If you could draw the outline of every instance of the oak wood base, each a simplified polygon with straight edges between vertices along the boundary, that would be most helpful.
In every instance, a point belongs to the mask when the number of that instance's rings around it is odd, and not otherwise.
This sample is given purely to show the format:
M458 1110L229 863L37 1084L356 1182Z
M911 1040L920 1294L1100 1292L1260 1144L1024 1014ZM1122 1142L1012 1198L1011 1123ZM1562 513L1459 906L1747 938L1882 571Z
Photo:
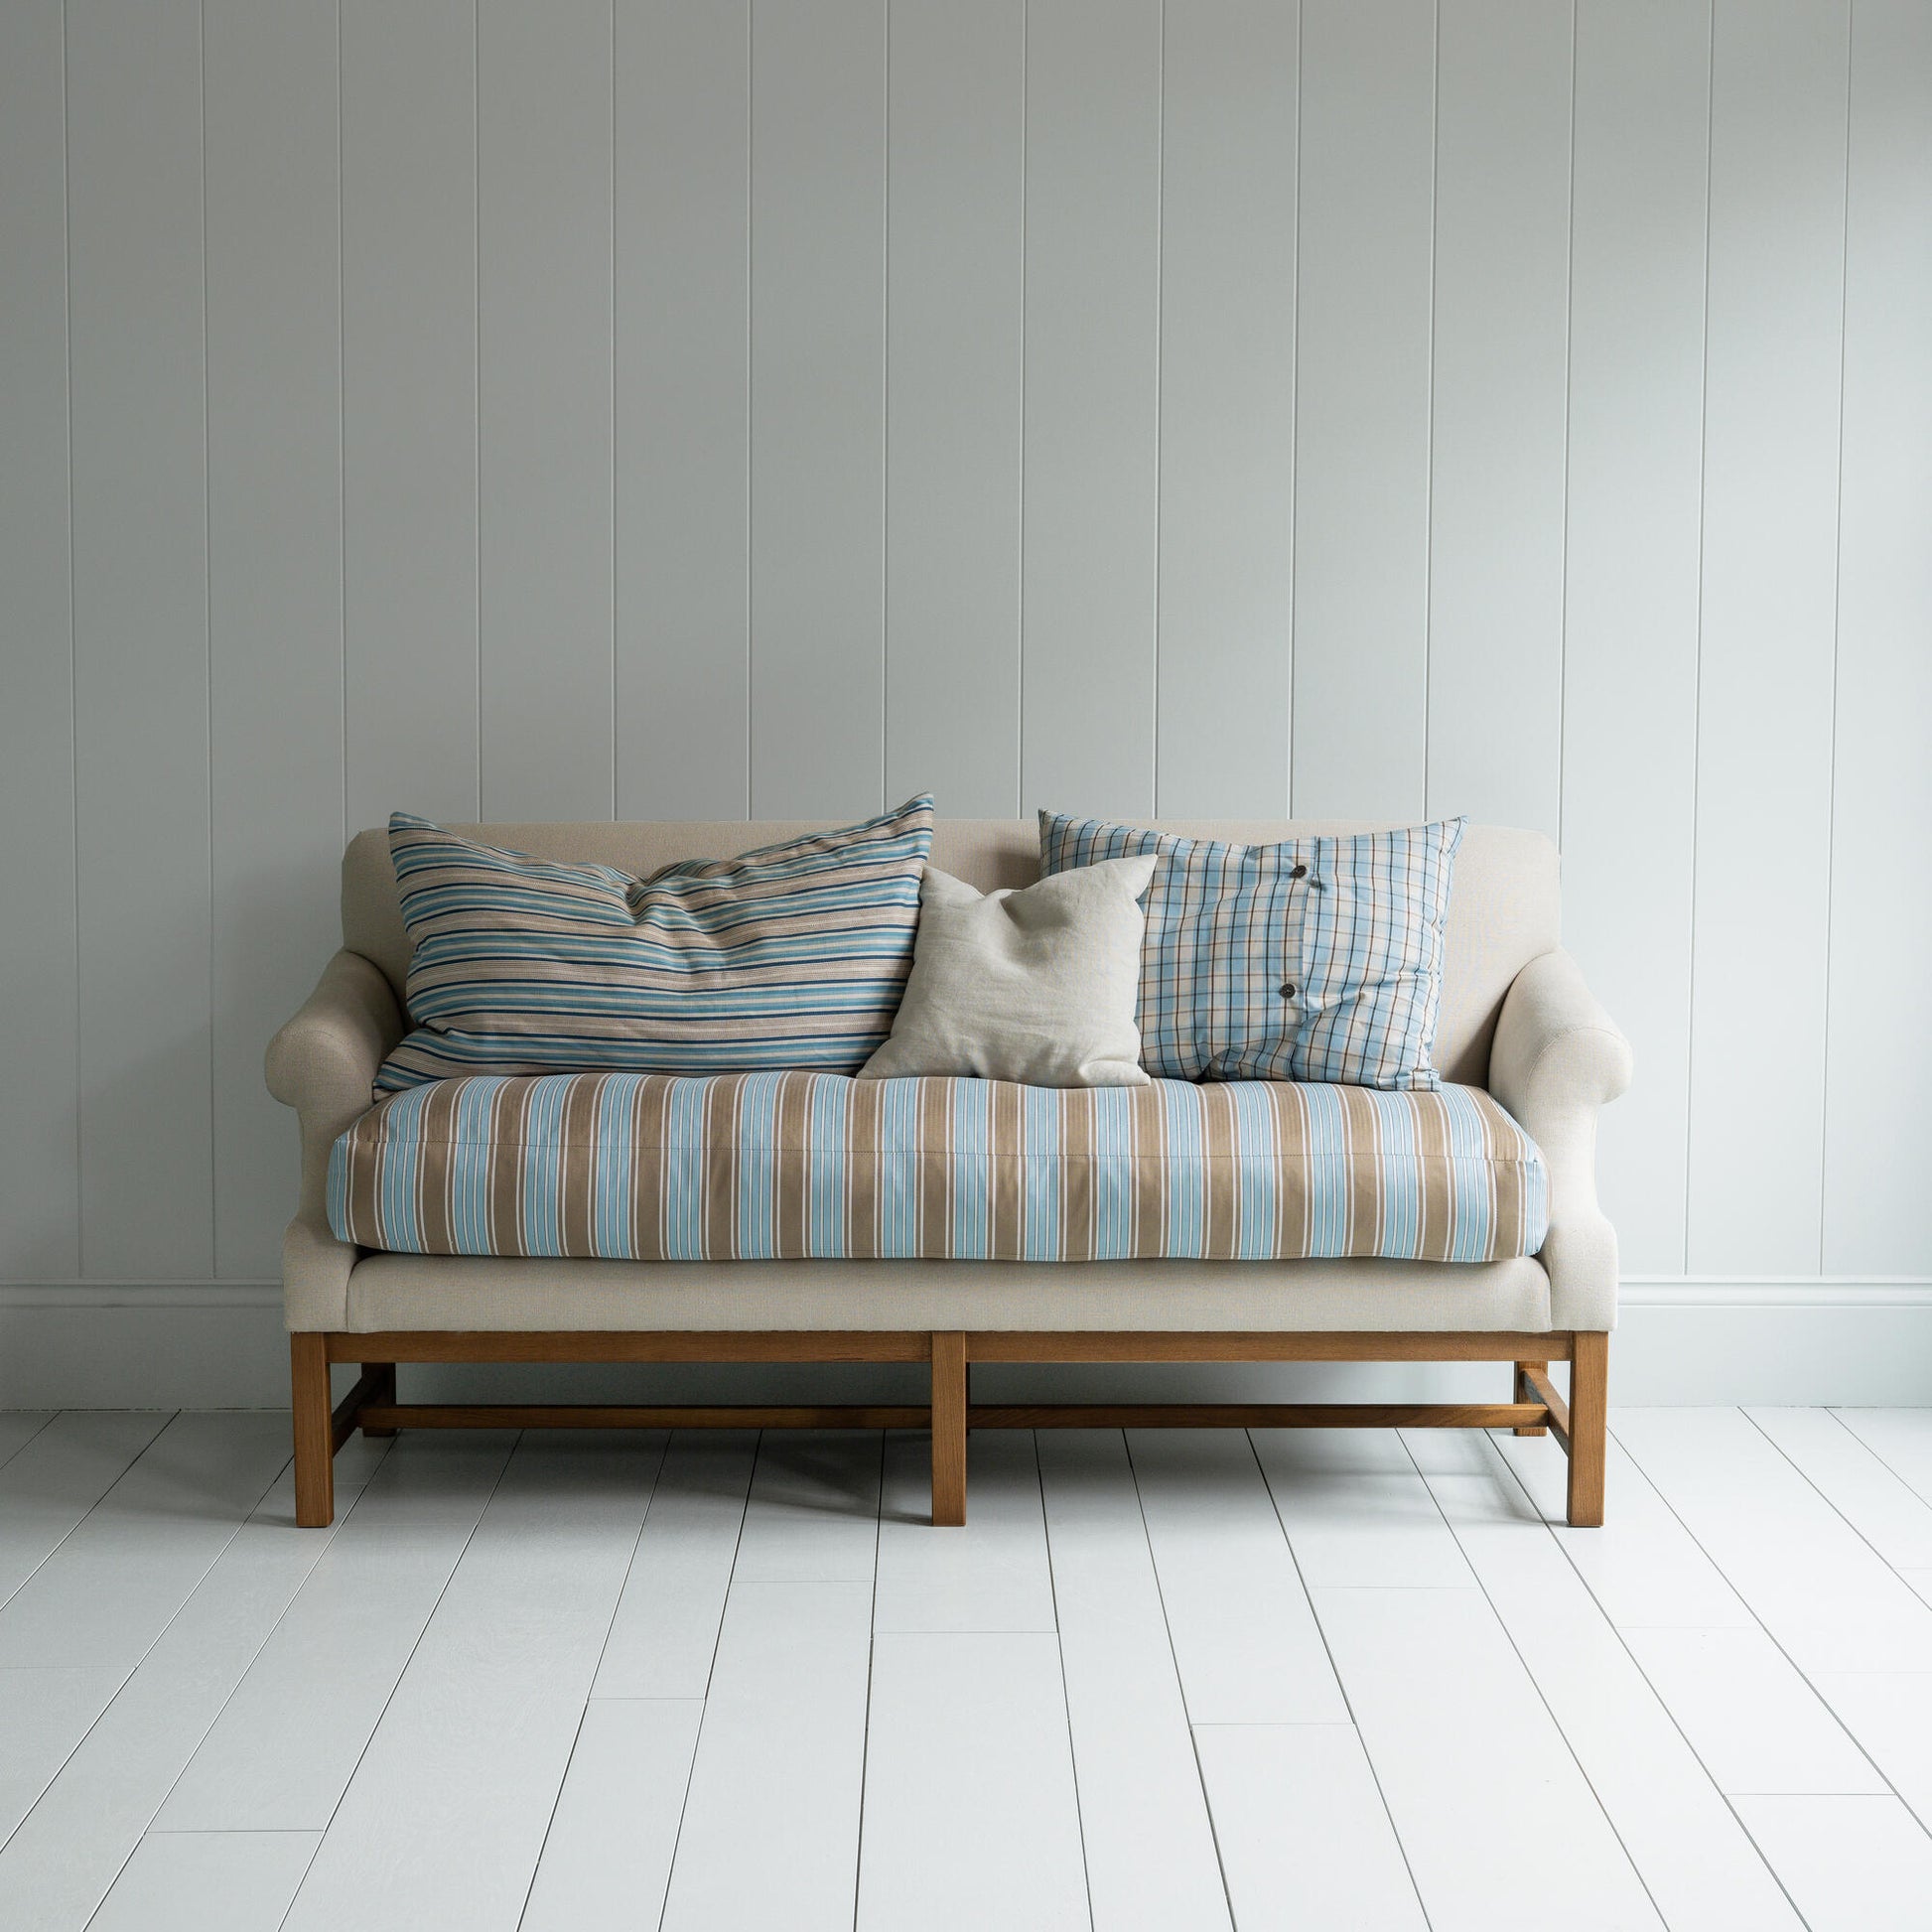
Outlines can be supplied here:
M298 1524L314 1528L333 1520L333 1455L356 1428L379 1437L407 1428L928 1428L932 1434L932 1522L939 1527L965 1523L966 1438L969 1428L1347 1427L1510 1428L1520 1436L1553 1434L1570 1458L1568 1518L1576 1526L1601 1525L1607 1427L1607 1335L1600 1332L1386 1332L870 1331L491 1331L300 1333L290 1336ZM931 1371L931 1399L924 1405L409 1404L397 1398L397 1362L785 1361L926 1361ZM968 1397L972 1362L1417 1361L1493 1360L1512 1367L1512 1401L1485 1404L1389 1403L978 1404ZM330 1365L358 1363L360 1378L339 1405L331 1406ZM1552 1360L1571 1361L1571 1397L1567 1403L1548 1378Z

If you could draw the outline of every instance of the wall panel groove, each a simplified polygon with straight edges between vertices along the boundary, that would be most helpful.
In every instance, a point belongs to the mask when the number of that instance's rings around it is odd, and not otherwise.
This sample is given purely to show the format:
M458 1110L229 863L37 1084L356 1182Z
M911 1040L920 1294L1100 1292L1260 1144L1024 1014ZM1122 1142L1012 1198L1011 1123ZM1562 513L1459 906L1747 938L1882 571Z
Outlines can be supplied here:
M81 1262L83 1271L206 1278L213 1264L208 623L201 40L199 7L190 0L71 0L69 8L69 342L72 418Z
M1698 862L1692 1034L1688 1267L1777 1270L1818 1267L1824 1123L1825 977L1835 639L1849 6L1845 0L1717 1L1714 37L1703 585L1696 827Z
M0 897L12 911L0 920L0 1048L9 1090L0 1101L0 1275L60 1277L77 1273L79 1256L74 721L68 345L68 244L64 18L61 0L35 0L0 11L0 581L8 588L0 612Z

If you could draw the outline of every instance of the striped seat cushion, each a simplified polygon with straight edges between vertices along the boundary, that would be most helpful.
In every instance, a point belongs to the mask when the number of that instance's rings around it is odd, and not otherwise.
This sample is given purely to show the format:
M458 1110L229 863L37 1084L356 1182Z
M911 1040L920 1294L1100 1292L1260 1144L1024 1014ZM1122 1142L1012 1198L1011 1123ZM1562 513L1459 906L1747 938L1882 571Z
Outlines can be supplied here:
M415 1030L391 1052L375 1080L378 1093L468 1073L529 1074L596 1067L686 1074L786 1066L854 1072L888 1036L911 962L921 881L931 836L932 799L922 796L880 818L721 861L674 864L642 882L609 867L550 863L477 842L402 813L391 818L390 846L412 951L405 994Z
M1139 1012L1143 1063L1151 1073L1173 1078L1331 1081L1387 1090L1433 1091L1442 1084L1430 1061L1439 1009L1452 863L1465 820L1343 837L1313 836L1269 846L1215 842L1040 812L1042 873L1051 874L1117 857L1155 853L1159 862L1147 896Z
M1537 1147L1484 1091L1451 1085L1430 1094L1264 1082L1054 1090L956 1077L862 1081L810 1071L680 1078L619 1073L461 1079L420 1086L386 1099L337 1140L329 1173L329 1219L342 1240L398 1252L647 1260L881 1258L1271 1260L1364 1255L1472 1263L1537 1252L1546 1233L1546 1173Z

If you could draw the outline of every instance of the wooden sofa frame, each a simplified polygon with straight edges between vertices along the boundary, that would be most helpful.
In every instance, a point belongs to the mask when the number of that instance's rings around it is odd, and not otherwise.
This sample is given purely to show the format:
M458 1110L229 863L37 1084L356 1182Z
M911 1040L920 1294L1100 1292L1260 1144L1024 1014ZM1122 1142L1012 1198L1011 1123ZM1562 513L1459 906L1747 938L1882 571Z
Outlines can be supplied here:
M1414 1427L1509 1428L1520 1437L1553 1433L1568 1455L1568 1522L1577 1527L1603 1523L1608 1333L1588 1330L1541 1332L933 1331L500 1331L423 1330L376 1332L298 1332L291 1335L297 1521L303 1527L326 1526L334 1516L333 1455L357 1428L375 1438L406 1428L814 1428L930 1429L932 1524L962 1526L966 1516L966 1439L969 1428L1149 1427ZM930 1402L910 1405L681 1406L411 1404L397 1397L398 1363L723 1362L929 1362ZM1512 1400L1500 1403L975 1404L968 1389L972 1363L1042 1363L1452 1361L1512 1362ZM360 1377L341 1403L332 1406L331 1367L357 1363ZM1549 1380L1552 1359L1572 1364L1568 1402Z

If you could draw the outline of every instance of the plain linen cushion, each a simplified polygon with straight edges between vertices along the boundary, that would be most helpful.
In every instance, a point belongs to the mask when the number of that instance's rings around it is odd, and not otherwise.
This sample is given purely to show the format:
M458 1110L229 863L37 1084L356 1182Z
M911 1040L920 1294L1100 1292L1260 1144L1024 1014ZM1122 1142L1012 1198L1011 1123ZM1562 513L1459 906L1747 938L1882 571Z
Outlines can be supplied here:
M923 796L866 823L797 838L726 860L674 863L641 880L610 867L551 863L467 839L404 813L391 818L390 842L404 921L413 944L406 989L413 1031L381 1065L378 1093L464 1073L529 1074L604 1068L659 1073L707 1073L790 1066L853 1073L887 1037L911 961L920 882L930 844L933 801Z
M1047 876L1123 856L1153 853L1159 861L1147 897L1139 1014L1144 1065L1157 1076L1199 1080L1264 1079L1336 1082L1392 1091L1435 1091L1443 1082L1430 1060L1440 1003L1452 865L1464 820L1348 836L1312 836L1266 846L1210 841L1040 812L1041 865Z
M1026 889L983 894L929 865L923 879L913 966L890 1037L861 1070L862 1079L953 1074L1056 1088L1145 1084L1136 1020L1144 915L1137 901L1149 885L1157 860L1151 855L1106 862L1049 878Z

